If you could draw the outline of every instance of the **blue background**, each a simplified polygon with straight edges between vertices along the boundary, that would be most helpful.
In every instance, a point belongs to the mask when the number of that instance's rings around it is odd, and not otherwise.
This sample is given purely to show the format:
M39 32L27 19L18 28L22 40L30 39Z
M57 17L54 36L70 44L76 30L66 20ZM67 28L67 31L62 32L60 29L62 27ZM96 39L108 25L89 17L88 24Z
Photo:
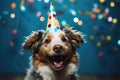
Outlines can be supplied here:
M77 49L78 52L80 56L80 67L78 71L79 74L119 74L120 72L120 45L117 44L118 40L120 40L120 5L120 0L115 0L114 1L115 3L115 7L110 7L110 2L114 0L111 0L105 0L105 2L100 4L99 0L73 0L73 3L69 0L51 0L47 3L44 2L44 0L36 0L31 4L26 0L24 5L26 8L25 12L21 10L20 7L21 0L1 0L0 3L0 73L25 73L27 68L29 67L29 56L33 53L26 51L23 50L21 45L24 41L25 40L25 36L28 36L32 31L36 31L40 29L44 29L45 31L47 20L47 13L49 9L50 3L52 1L55 7L60 23L63 21L66 21L66 23L85 34L85 38L87 42L87 43L81 45L79 49ZM110 9L109 10L108 16L104 17L100 20L97 16L103 13L106 8ZM117 19L118 20L117 24L111 23L113 22L108 22L107 18L109 17L110 16ZM83 23L81 26L74 22L73 19L74 17L78 17ZM92 10L95 4L97 4L98 8L102 11L98 13L92 12ZM39 11L41 12L41 16L45 17L45 21L40 21L40 17L36 17L36 13ZM11 9L10 5L14 2L15 4L16 2L16 7L15 9ZM13 20L10 16L11 12L15 14L15 18ZM111 40L107 42L106 38L109 34L111 36ZM76 13L75 15L70 13L70 9L73 9ZM95 19L95 20L91 18L91 14L97 15ZM17 30L17 34L12 34L12 30ZM100 41L102 45L100 47L96 45ZM13 42L14 46L10 45L10 42ZM97 30L94 29L94 26L97 26ZM94 36L94 39L91 39L90 36ZM61 24L63 28L64 28L64 24ZM86 13L91 13L90 15ZM101 36L103 36L102 40ZM103 54L102 55L102 56L99 55ZM78 12L80 11L81 13Z

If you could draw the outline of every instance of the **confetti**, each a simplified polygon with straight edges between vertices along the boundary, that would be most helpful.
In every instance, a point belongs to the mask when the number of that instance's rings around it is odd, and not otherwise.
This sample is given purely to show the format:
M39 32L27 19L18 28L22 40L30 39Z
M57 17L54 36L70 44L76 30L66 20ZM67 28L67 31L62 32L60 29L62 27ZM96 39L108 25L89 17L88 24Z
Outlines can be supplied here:
M39 2L43 0L38 0Z
M114 2L110 2L110 6L113 7L115 6L115 3Z
M93 3L93 7L96 8L98 8L98 4L97 3Z
M73 20L76 24L79 20L76 16Z
M41 16L41 12L39 10L36 14L36 17L40 17Z
M63 3L63 0L53 0L59 3Z
M9 13L9 11L5 11L7 10L3 11L4 16L5 15L8 15Z
M79 27L80 26L83 24L82 20L79 20L78 23Z
M72 1L72 3L76 1L74 0L70 0L71 3Z
M98 46L96 47L101 47L102 43L98 41L96 45Z
M96 20L96 15L94 14L91 15L92 20Z
M93 8L92 11L96 13L100 13L101 10L98 8Z
M111 41L111 36L109 34L106 38L107 41Z
M120 40L119 41L118 39L117 44L120 45Z
M26 10L25 5L25 0L21 0L20 7L21 11L25 12L24 11Z
M15 18L15 14L13 13L11 13L10 16L10 18L14 19Z
M103 18L102 14L99 14L98 17L99 21L100 20Z
M11 5L11 9L15 9L16 7L16 3L12 3Z
M41 23L42 22L46 19L42 16L40 18Z
M61 23L63 27L64 26L67 24L65 20L64 19Z
M90 40L94 40L94 35L90 35L89 39L90 37Z
M110 15L108 18L108 22L112 22L112 17Z
M77 16L75 15L77 14L75 10L71 9L69 9L69 11L73 16Z
M33 4L34 2L34 0L27 0L28 4Z
M91 16L92 12L91 11L87 11L84 13L88 16Z
M20 6L24 6L25 4L25 0L21 0Z
M10 40L9 43L12 48L14 45L13 41Z
M17 30L15 29L13 29L12 32L13 35L16 35L17 34Z
M112 22L115 24L119 21L115 18L114 17Z
M21 6L20 8L22 12L23 10L23 13L26 9L25 6Z
M48 0L44 0L45 3L48 3L50 1Z
M100 3L104 3L106 1L104 0L99 0Z
M105 13L109 13L109 8L106 8L105 11Z

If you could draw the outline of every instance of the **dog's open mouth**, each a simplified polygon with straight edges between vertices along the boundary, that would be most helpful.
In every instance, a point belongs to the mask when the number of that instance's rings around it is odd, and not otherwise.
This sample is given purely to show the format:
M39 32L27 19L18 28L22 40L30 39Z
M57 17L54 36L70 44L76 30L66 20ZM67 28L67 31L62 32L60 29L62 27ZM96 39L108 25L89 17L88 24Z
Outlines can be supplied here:
M48 57L50 61L54 66L55 68L59 68L63 67L64 59L65 59L65 55L53 55L55 56L50 56Z

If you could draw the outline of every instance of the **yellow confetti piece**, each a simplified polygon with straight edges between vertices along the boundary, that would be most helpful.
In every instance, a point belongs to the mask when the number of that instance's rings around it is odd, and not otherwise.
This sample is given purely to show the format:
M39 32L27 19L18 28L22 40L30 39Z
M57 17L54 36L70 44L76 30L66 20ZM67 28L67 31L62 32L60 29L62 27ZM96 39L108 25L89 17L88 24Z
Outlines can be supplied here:
M70 0L70 2L75 2L75 0Z
M94 40L94 35L90 35L89 39L90 37L90 40Z
M25 2L25 0L21 0L20 6L24 6Z
M111 39L112 39L110 35L109 34L106 38L107 41L111 41Z
M114 7L115 5L114 1L113 3L112 1L110 4L111 7Z
M102 14L103 19L105 17L107 16L104 14Z
M114 17L112 22L115 24L119 21L115 18Z
M96 46L97 44L97 47L101 47L102 43L101 42L97 42Z
M93 13L90 11L86 11L85 15L86 14L88 16L89 16Z
M106 1L104 0L99 0L100 3L104 3Z

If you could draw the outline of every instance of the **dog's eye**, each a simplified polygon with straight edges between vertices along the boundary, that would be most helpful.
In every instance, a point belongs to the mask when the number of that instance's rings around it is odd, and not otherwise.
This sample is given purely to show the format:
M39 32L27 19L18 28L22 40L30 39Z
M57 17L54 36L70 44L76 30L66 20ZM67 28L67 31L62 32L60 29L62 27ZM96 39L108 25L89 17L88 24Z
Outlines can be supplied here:
M66 42L68 40L64 37L63 37L60 39L64 42Z
M45 42L46 43L50 43L51 40L50 39L46 39Z

